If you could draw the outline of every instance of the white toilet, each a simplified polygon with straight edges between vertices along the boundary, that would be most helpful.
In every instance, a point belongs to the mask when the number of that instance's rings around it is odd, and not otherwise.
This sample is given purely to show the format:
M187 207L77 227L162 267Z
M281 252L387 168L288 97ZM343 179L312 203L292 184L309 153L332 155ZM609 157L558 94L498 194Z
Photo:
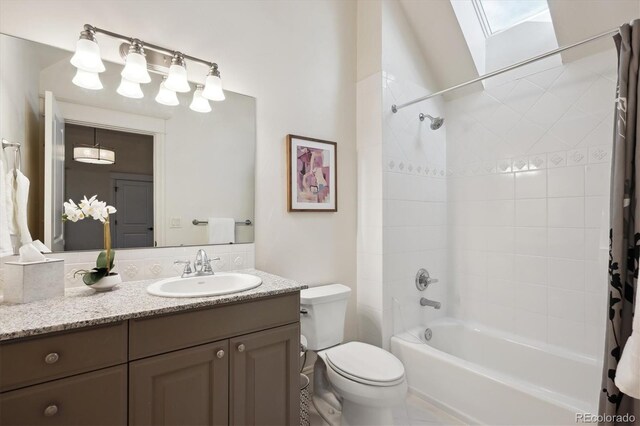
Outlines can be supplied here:
M318 358L314 367L314 391L313 402L320 415L331 425L393 425L392 408L403 403L407 392L407 387L403 364L392 354L378 347L360 342L350 342L342 344L344 336L344 323L350 288L340 284L333 284L301 290L301 331L307 340L307 349L317 352Z

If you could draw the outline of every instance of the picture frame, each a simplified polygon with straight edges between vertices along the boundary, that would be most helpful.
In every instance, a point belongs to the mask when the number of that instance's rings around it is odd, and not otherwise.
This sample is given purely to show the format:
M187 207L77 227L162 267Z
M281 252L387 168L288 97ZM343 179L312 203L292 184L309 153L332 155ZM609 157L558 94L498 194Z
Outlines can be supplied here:
M288 212L337 212L338 205L337 200L338 193L337 170L337 143L319 139L289 134L286 139L287 161L287 170Z

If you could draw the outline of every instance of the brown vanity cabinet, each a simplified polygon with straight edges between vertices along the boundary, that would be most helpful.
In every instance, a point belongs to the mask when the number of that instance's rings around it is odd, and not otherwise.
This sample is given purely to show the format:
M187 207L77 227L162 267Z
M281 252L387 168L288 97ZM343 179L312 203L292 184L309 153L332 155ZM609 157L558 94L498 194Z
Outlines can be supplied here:
M228 425L228 382L229 378L228 357L228 340L185 349L132 362L129 367L129 424L134 425Z
M271 425L299 424L299 338L300 332L298 323L230 339L231 358L230 405L231 425L252 425L256 424Z
M0 344L0 425L299 425L299 292L233 304L134 319L118 323L7 341Z

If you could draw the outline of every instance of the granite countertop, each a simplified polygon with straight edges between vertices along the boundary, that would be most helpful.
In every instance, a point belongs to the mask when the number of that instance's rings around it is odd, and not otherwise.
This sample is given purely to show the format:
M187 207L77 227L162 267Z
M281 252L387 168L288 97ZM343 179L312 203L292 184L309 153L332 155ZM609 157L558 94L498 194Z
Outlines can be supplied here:
M66 296L23 304L0 304L0 341L89 326L161 314L261 298L281 294L296 292L307 287L298 282L254 269L240 271L258 276L264 281L259 287L238 293L225 295L196 298L169 298L150 295L146 291L146 287L158 279L120 283L113 291L101 293L87 287L70 288L65 291Z

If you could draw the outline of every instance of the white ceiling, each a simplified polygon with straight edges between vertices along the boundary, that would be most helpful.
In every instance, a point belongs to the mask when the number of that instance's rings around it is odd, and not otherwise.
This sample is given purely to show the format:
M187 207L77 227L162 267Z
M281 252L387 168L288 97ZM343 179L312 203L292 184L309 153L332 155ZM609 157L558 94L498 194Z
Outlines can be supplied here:
M440 90L477 77L478 73L449 0L399 0L413 32L438 85L434 90ZM559 46L570 44L617 27L626 22L640 17L640 0L548 0ZM613 41L605 39L563 54L563 62L571 61L584 56L613 47Z

